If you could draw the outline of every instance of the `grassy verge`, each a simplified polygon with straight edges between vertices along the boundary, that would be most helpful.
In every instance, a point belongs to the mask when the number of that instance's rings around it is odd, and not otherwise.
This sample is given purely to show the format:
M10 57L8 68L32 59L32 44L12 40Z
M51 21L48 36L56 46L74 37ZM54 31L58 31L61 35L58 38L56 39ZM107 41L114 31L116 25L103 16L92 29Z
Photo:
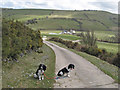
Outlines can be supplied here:
M112 77L115 81L116 82L118 82L118 68L117 67L102 60L94 56L92 56L88 54L81 52L68 48L64 45L63 44L52 41L49 41L59 46L67 49L81 56L87 60L89 61L96 66L102 71L106 74ZM120 82L119 81L119 83L120 83Z
M3 65L3 76L2 78L3 82L2 87L5 88L13 88L11 87L16 88L52 88L53 86L54 81L55 83L54 79L49 79L49 80L45 78L44 80L40 81L36 79L33 77L33 73L35 73L40 63L44 63L47 67L47 71L46 69L45 74L49 77L54 77L55 73L54 75L55 69L55 55L53 50L46 45L43 45L42 47L43 53L37 54L39 53L34 52L30 53L23 57L19 59L19 62L10 62L6 64Z

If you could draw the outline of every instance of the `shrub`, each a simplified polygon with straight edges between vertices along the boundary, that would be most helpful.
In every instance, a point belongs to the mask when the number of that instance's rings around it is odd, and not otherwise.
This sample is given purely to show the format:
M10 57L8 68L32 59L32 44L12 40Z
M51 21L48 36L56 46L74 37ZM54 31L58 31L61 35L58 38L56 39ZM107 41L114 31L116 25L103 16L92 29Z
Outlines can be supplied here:
M120 53L117 53L116 57L114 59L113 64L119 67L120 69Z
M99 49L99 48L95 46L81 45L76 42L74 43L71 41L64 40L60 38L54 37L48 40L50 40L55 41L61 43L65 45L69 48L75 49L75 50L79 51L84 52L97 57L103 60L109 62L107 63L113 64L119 67L120 67L120 53L116 54L118 55L111 54L113 53L109 53L104 49Z
M97 46L96 43L97 38L95 36L93 30L92 32L88 31L87 32L86 34L82 33L81 34L80 36L82 37L82 41L81 42L83 45L96 47Z
M36 50L37 53L42 53L44 52L40 49Z
M33 30L26 26L22 23L17 21L11 20L7 20L3 19L2 22L3 20L2 25L3 25L2 28L3 31L2 32L2 57L3 60L9 58L7 59L11 58L13 60L17 60L20 54L23 53L25 54L29 52L30 49L35 50L43 45L43 42L41 36L40 30L36 31Z
M80 45L76 45L78 46L74 47L75 50L80 51L81 51L81 46Z
M65 44L68 48L72 48L74 44L73 45L72 41L66 41L66 44Z
M80 51L82 52L86 52L87 54L88 50L88 47L84 45L81 45Z
M79 45L78 42L74 42L76 43L72 43L74 44L72 49L74 49Z

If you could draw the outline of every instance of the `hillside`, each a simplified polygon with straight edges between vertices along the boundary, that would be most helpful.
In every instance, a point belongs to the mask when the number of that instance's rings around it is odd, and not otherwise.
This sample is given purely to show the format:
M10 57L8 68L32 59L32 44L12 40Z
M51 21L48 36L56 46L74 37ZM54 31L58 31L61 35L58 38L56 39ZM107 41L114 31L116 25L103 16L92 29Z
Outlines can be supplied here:
M2 60L5 61L9 61L13 60L17 61L17 60L21 55L21 57L27 53L33 51L31 50L35 50L41 47L43 43L42 40L41 35L39 29L38 31L34 31L20 22L11 20L10 21L3 19L2 25L3 23L2 30L2 57L3 55Z
M65 29L67 30L71 29L80 30L89 30L102 31L106 31L117 30L117 23L118 19L117 14L113 14L108 12L103 11L99 11L95 10L94 11L86 10L80 11L74 10L56 10L38 9L3 9L3 17L5 18L12 19L16 19L23 22L35 30L37 29L46 30L61 30Z

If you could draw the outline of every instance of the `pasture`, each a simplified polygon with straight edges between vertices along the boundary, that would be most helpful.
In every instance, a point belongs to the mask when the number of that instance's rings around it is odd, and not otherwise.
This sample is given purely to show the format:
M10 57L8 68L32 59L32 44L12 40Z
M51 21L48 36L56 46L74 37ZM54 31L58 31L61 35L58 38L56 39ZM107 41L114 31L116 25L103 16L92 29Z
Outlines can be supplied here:
M59 34L63 31L61 30L41 30L42 37L43 36L47 36L48 38L53 37L59 37L63 39L70 40L76 40L80 39L80 37L73 35L63 34ZM52 33L53 33L53 34L52 35Z
M42 36L47 36L48 38L53 37L59 37L66 40L72 40L73 41L75 40L79 40L82 39L78 36L65 34L58 34L62 32L61 30L57 31L59 30L42 30L41 32ZM97 42L98 49L99 48L106 49L107 51L115 54L118 53L118 45L120 44L113 43L99 42ZM101 32L103 31L95 31L95 35L97 38L98 39L103 39L104 40L110 37L110 36L114 36L114 33L116 32L106 31ZM50 33L57 33L55 34L48 34ZM75 33L82 33L78 31L78 32Z
M115 37L116 34L118 34L118 31L101 31L103 30L100 31L96 30L95 32L94 30L95 36L98 40L107 40L111 37ZM86 33L85 31L84 31L76 31L76 33L83 33L81 32Z
M59 37L66 40L77 40L81 38L76 36L70 35L65 35L57 34L59 35L49 34L42 34L43 36L47 36L48 38L53 37Z
M114 54L118 53L118 45L120 44L111 43L99 42L97 42L98 48L105 49L109 52L114 53Z
M60 18L56 19L52 19L48 18L49 19L44 18L44 19L37 20L38 23L34 24L30 24L28 25L29 27L34 29L35 30L40 29L51 30L55 30L58 29L56 30L65 29L69 29L73 28L78 29L80 28L78 23L70 19L58 19Z
M95 30L99 31L104 30L102 31L113 30L117 30L117 28L116 28L118 24L117 25L118 18L116 14L111 13L104 11L95 11L83 10L79 11L75 10L58 10L42 9L6 9L4 10L3 8L3 17L5 18L12 19L16 19L22 22L26 22L26 20L35 19L33 18L40 19L37 24L31 25L30 26L30 27L34 27L34 29L49 29L49 30L54 28L55 29L67 29L67 30L72 28L78 30ZM77 20L72 20L72 19L76 19ZM79 25L80 24L82 25Z

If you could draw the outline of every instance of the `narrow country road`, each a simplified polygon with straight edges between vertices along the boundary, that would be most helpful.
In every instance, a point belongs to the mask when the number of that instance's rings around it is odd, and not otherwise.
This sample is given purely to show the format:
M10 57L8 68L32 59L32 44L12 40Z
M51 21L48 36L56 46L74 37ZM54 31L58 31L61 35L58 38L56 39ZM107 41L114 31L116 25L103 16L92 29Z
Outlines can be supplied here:
M60 47L54 44L47 41L44 41L44 43L51 47L54 51L56 55L56 73L55 71L56 75L58 71L62 68L66 66L71 63L75 64L75 68L71 73L70 71L70 75L71 77L69 78L57 79L55 85L54 83L54 88L118 88L118 84L113 82L115 81L112 78L105 74L95 66L88 61L83 58L80 56L66 49Z

